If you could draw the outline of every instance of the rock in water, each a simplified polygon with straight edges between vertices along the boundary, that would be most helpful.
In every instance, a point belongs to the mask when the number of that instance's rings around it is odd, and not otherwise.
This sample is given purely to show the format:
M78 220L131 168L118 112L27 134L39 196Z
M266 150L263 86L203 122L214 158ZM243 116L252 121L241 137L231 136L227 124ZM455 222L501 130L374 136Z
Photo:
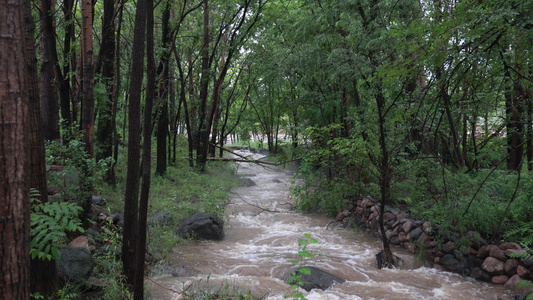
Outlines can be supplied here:
M60 249L61 257L60 261L58 263L58 270L61 278L63 278L68 281L83 282L87 280L90 276L95 265L93 258L90 252L87 248L81 247L71 247L69 246L63 249Z
M315 267L306 266L305 268L310 269L310 274L304 274L299 271L301 268L294 270L287 276L289 278L285 281L289 284L297 284L297 282L294 278L294 276L301 276L300 282L301 286L304 290L309 291L312 289L319 289L324 290L338 283L343 283L346 281L339 277L334 275Z
M198 213L186 219L179 227L178 230L178 235L183 238L190 238L204 240L220 240L224 238L224 233L223 229L224 221L214 214L210 213Z

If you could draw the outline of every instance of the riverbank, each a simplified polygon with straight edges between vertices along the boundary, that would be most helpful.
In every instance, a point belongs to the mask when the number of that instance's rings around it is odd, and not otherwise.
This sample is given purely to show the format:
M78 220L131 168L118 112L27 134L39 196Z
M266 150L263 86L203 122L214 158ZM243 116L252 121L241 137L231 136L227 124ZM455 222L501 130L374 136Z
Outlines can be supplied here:
M225 238L221 241L194 241L177 247L169 255L168 266L158 274L150 278L158 284L146 281L150 299L175 299L182 291L185 298L201 295L226 295L228 299L241 299L245 296L257 299L285 299L292 291L284 279L294 266L290 262L298 259L299 242L307 233L319 242L306 248L316 256L304 259L303 263L322 269L347 281L325 290L300 291L306 299L399 299L513 299L504 287L469 281L463 277L431 268L413 268L415 257L407 250L400 248L394 252L407 262L407 268L400 270L376 269L375 256L382 247L379 239L364 232L342 227L327 228L332 219L322 215L297 213L293 209L294 200L291 195L295 173L277 166L263 166L243 162L237 168L237 172L248 184L233 189L227 208L228 214L225 224ZM252 153L242 152L248 156Z
M456 273L481 281L504 286L522 297L533 291L533 289L518 288L517 284L523 280L533 280L533 259L524 257L520 258L516 257L516 253L526 253L526 249L515 243L490 244L476 232L470 231L461 236L425 221L415 219L393 208L386 207L386 212L383 217L386 236L390 243L407 249L433 268ZM380 204L369 196L357 196L352 198L353 208L349 211L342 211L337 218L339 222L348 222L352 220L358 226L374 233L381 237L378 224Z

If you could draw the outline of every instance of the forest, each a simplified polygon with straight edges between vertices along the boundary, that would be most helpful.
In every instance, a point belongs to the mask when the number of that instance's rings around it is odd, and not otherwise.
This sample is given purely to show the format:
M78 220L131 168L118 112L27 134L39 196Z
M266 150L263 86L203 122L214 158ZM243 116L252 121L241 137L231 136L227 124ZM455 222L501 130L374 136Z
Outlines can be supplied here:
M124 218L123 231L114 234L124 247L118 259L120 280L133 299L142 299L148 230L147 216L153 213L153 185L185 175L194 178L225 172L220 167L227 155L227 145L237 144L266 149L277 162L297 161L304 184L294 189L298 210L336 216L348 195L370 195L381 202L382 216L386 205L398 207L459 234L474 231L487 240L515 242L527 249L526 258L533 256L533 0L122 0L78 1L74 0L0 1L0 213L1 299L27 299L55 295L60 288L54 264L66 238L91 229L92 195L114 196ZM57 178L75 172L77 186L66 191ZM386 259L391 255L386 237L383 242ZM63 205L58 205L54 190L60 190Z

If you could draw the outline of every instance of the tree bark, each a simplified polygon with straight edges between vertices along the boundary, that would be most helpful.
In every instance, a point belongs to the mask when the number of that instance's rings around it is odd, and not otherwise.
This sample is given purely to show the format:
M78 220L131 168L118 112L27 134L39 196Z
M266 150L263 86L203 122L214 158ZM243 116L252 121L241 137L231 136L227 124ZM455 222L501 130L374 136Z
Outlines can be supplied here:
M93 8L91 0L83 0L82 5L82 60L83 64L82 103L81 124L81 128L83 132L83 140L86 152L91 158L94 157L94 77L93 54L92 27Z
M526 94L522 86L520 78L513 79L510 74L509 67L506 67L505 76L513 81L512 88L509 89L506 99L506 117L508 121L507 126L507 136L508 144L507 146L509 159L508 160L508 168L517 171L521 168L524 155L524 145L523 141L524 135L524 123L522 119L524 111L524 103L526 98ZM521 63L522 58L520 53L523 51L520 44L520 36L518 33L515 38L515 56L514 69L519 70L522 68Z
M146 44L147 66L147 82L143 122L144 127L143 136L143 148L141 172L142 176L141 192L139 202L138 231L138 237L136 242L134 286L134 300L140 300L144 299L144 268L146 248L147 221L148 201L150 188L151 174L151 145L152 123L152 111L155 94L155 79L154 38L153 34L154 28L154 23L153 0L145 0L147 9L146 16Z
M63 63L62 78L60 82L60 97L61 117L63 120L63 124L64 128L72 125L72 119L70 106L71 98L71 87L68 74L73 71L74 66L72 62L74 60L69 56L73 56L72 53L71 44L75 38L75 31L73 15L74 0L63 0L63 9L65 21L65 26L64 30L65 32L63 46Z
M141 97L143 77L144 45L145 39L147 1L140 0L138 3L135 18L134 36L132 58L131 81L129 90L130 100L128 108L128 120L129 124L128 129L128 147L127 170L126 184L124 206L124 220L123 243L122 260L127 281L132 287L135 282L135 252L138 233L138 216L139 206L138 202L139 194L139 184L140 170L139 166L140 148L140 135L141 131L140 120Z
M162 43L161 47L163 51L161 55L160 62L156 73L161 77L161 82L159 86L159 101L160 99L157 127L157 133L156 137L157 141L156 175L161 175L165 174L167 166L167 143L169 119L168 114L168 101L169 79L169 60L171 52L170 51L170 31L169 27L170 13L170 2L167 1L162 17Z
M117 114L118 100L120 96L121 86L121 74L120 70L121 60L121 54L120 39L123 17L124 6L120 4L119 8L119 12L115 48L115 52L114 75L113 96L113 100L114 105L112 114L113 128L114 129L113 136L113 147L114 151L113 156L113 161L111 170L112 174L110 180L112 185L116 185L116 167L118 160L119 140L118 131L116 123Z
M197 167L201 172L205 171L206 159L207 159L208 133L209 128L206 126L208 89L210 76L209 75L210 71L209 54L209 0L204 0L203 22L203 44L201 53L202 61L202 71L200 83L200 106L198 118L199 126L198 125L197 148Z
M42 204L48 202L48 195L43 130L41 124L40 107L39 86L37 70L37 63L36 50L34 38L35 27L31 12L31 5L29 1L24 1L25 25L26 36L25 37L25 73L27 85L28 99L28 131L29 137L30 175L30 186L39 192L39 200ZM31 277L30 292L37 292L46 297L50 295L58 288L60 284L55 261L51 260L32 259L30 265L30 275Z
M386 127L384 114L385 100L381 90L378 90L376 97L376 102L378 110L379 140L379 144L381 149L380 170L380 177L379 177L381 197L379 219L379 226L381 234L383 247L382 258L382 265L390 268L395 266L394 258L391 251L389 242L384 227L384 219L385 207L390 201L391 196L390 193L391 171L389 164L389 153L386 140L387 140L386 133ZM381 86L376 88L381 89Z
M56 79L55 69L58 64L56 41L55 40L55 29L53 23L53 5L52 0L40 0L40 7L41 41L41 52L42 60L40 72L41 82L41 92L43 127L45 140L56 140L60 138L59 123L59 111L57 87L54 83Z
M102 103L98 105L99 110L98 115L98 125L96 135L96 141L100 150L96 154L96 161L112 157L113 153L113 137L115 130L115 126L114 113L116 105L116 98L114 94L115 90L114 85L116 84L115 73L115 32L114 20L115 12L115 1L111 0L104 0L104 12L102 28L102 39L99 57L101 57L101 71L102 79L106 89L106 97L101 98ZM105 180L109 183L114 182L114 173L111 165L107 172Z
M24 58L25 48L24 1L12 1L0 0L0 258L0 299L30 299L30 261L29 251L30 235L29 170L28 123L28 103L27 82L28 78L25 74L25 65Z

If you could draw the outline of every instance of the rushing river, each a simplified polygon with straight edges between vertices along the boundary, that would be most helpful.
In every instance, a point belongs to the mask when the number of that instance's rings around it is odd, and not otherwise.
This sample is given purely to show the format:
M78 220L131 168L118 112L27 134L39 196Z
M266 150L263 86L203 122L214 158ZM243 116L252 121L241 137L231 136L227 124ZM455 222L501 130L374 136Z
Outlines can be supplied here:
M241 163L238 168L238 174L252 180L256 185L236 188L228 209L229 215L225 224L225 239L218 242L198 241L178 246L168 257L175 277L166 272L151 278L160 285L146 280L148 298L166 300L189 299L194 290L200 289L221 294L248 294L257 299L283 299L292 292L283 280L293 267L290 261L298 259L298 242L307 232L320 243L309 245L308 251L318 255L306 260L306 265L315 266L345 279L346 283L338 284L324 291L315 289L308 292L301 290L306 299L499 299L512 299L510 292L502 287L473 281L459 275L424 267L416 267L414 256L402 248L393 248L393 252L405 261L403 270L377 269L375 255L381 249L381 242L370 234L351 229L326 227L333 219L321 216L296 213L292 209L290 194L293 172L279 167L266 167L249 163ZM182 295L176 292L187 291Z

